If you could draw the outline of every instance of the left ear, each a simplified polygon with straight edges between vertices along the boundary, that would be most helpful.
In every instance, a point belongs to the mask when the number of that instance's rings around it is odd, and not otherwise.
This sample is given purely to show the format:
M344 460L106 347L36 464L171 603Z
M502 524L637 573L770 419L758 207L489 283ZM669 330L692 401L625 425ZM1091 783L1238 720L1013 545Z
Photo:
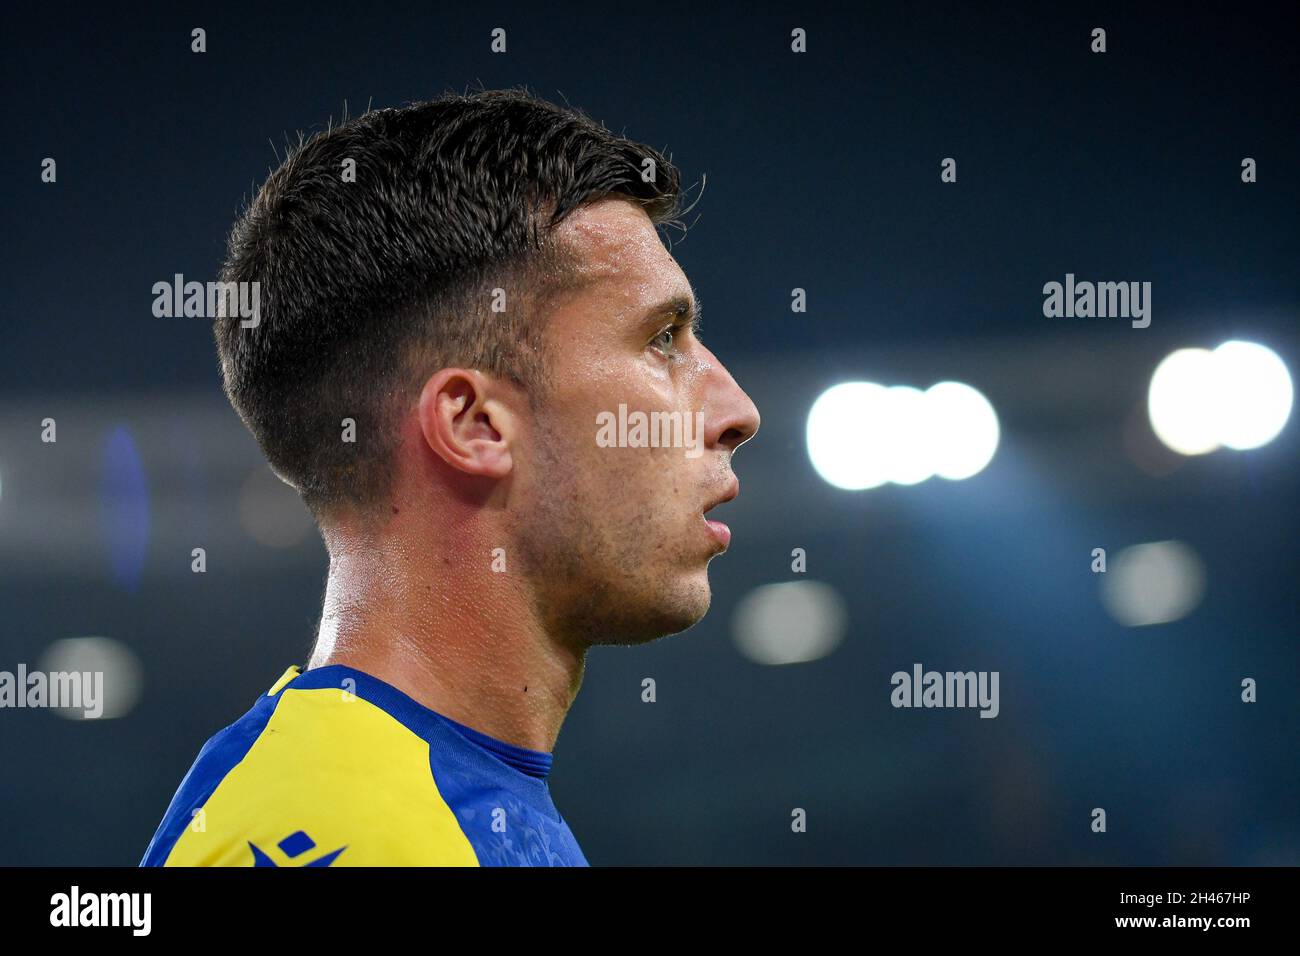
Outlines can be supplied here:
M518 425L509 391L492 377L473 369L449 368L440 370L427 381L419 396L418 411L421 433L430 449L452 467L467 474L497 479L507 477L513 468L512 446L518 435Z

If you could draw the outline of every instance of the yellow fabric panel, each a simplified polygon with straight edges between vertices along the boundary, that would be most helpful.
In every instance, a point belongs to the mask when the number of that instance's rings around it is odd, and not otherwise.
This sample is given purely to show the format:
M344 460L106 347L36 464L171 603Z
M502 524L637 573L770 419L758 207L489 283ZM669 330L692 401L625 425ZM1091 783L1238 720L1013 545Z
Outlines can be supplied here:
M266 693L270 696L275 696L282 688L301 673L297 665L291 665L277 681Z
M332 866L423 865L478 865L474 850L439 792L431 772L429 744L377 706L337 688L299 690L285 689L269 722L244 759L229 772L203 807L203 832L187 826L166 860L165 866L253 866L250 841L280 866L301 866L345 846ZM291 860L276 845L301 829L317 846Z

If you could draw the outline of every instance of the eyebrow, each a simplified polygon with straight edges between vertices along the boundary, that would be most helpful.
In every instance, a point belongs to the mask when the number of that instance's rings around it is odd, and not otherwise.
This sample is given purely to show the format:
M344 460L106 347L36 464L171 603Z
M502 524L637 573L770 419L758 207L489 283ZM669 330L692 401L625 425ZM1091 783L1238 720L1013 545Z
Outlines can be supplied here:
M693 289L690 295L676 295L650 308L645 314L647 320L671 316L677 318L685 318L689 321L683 324L688 326L693 335L698 335L702 322L702 304Z

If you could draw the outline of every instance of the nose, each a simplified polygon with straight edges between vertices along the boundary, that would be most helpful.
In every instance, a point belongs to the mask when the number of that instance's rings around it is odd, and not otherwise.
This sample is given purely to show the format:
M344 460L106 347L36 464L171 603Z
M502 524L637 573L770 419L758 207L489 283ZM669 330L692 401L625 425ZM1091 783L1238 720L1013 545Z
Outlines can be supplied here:
M708 403L706 407L710 410L706 421L704 438L706 447L722 446L732 452L755 435L760 425L761 417L755 404L716 357L709 353L714 368L709 380Z

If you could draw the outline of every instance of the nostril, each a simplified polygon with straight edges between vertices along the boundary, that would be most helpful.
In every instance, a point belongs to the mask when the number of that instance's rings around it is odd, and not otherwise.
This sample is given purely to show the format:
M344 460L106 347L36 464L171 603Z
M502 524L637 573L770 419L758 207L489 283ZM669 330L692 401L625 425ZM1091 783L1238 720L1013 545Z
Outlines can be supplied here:
M736 428L729 428L719 437L719 444L733 450L744 440L744 432Z

